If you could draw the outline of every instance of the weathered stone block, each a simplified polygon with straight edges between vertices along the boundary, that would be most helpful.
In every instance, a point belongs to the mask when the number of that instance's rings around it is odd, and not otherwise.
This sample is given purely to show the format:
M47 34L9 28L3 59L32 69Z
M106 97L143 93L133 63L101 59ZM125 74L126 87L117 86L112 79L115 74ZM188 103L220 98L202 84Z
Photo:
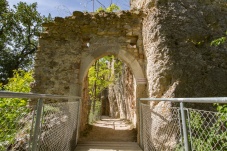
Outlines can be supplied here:
M48 22L50 23L43 23L42 26L45 27L54 26L56 24L52 22Z
M73 14L73 16L77 16L80 17L84 15L84 13L79 11L74 11Z
M127 31L126 34L126 36L133 36L133 32L131 31Z
M58 23L60 23L64 22L65 19L61 17L55 17L54 21Z

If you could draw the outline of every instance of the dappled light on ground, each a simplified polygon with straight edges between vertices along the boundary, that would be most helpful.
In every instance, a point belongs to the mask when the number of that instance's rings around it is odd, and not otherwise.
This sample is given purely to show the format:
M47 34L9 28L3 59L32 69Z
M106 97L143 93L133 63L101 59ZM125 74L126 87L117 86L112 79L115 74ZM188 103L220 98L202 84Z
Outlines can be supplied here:
M136 142L136 130L134 129L132 124L127 120L111 118L107 116L102 116L100 120L93 123L87 133L80 137L79 141L81 142L92 141L106 141L115 142L119 141L128 142Z
M102 116L102 119L100 121L96 121L93 125L93 126L98 127L109 128L115 130L133 130L133 126L129 121L120 119L114 119L107 116Z

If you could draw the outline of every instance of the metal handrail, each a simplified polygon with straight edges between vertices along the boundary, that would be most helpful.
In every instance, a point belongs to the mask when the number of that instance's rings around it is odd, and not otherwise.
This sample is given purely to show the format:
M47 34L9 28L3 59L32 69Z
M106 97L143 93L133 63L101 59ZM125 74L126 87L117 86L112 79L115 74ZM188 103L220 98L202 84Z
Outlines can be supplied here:
M202 97L200 98L141 98L138 100L143 101L164 101L177 102L181 103L179 102L192 103L227 103L227 97Z
M176 102L180 103L180 107L181 115L182 124L184 140L184 149L185 151L189 151L189 146L187 130L186 119L184 111L184 103L227 103L227 97L203 97L199 98L140 98L139 100L140 112L139 110L140 118L140 145L143 149L143 141L142 139L143 135L142 130L141 128L143 123L141 122L142 116L141 109L141 105L142 101L165 101Z
M4 91L0 91L0 98L46 98L61 99L81 99L81 97L77 96L70 96L58 95L44 94L30 93L26 93L12 92Z

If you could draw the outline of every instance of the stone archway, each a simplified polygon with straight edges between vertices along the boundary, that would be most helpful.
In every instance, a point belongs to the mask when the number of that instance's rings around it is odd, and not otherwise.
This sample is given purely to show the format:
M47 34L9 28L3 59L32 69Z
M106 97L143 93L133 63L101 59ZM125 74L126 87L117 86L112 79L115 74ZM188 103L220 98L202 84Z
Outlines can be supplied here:
M94 62L99 59L107 55L113 55L121 60L129 66L135 79L136 88L135 89L135 99L134 101L138 103L138 98L143 97L145 96L146 88L145 83L146 85L146 79L144 75L144 70L141 66L138 60L131 54L125 50L120 48L117 46L110 45L112 46L104 45L106 46L101 46L97 47L94 49L89 49L89 51L82 53L82 57L81 62L79 78L79 84L81 88L81 96L83 96L85 86L84 80L87 74L89 69ZM83 128L87 122L83 119L86 119L87 113L83 112L82 113L81 119L81 124ZM136 123L135 127L139 128L138 127L139 123L138 109L138 105L136 105ZM84 102L82 109L87 112L86 105L86 100L82 101Z
M97 47L96 50L93 50L89 52L83 53L82 52L81 64L79 77L79 81L82 82L90 67L95 61L96 60L106 55L114 55L119 58L123 61L128 64L132 71L138 84L142 84L146 83L146 79L144 75L144 71L136 58L132 55L126 51L118 47L110 46L104 46L102 47Z

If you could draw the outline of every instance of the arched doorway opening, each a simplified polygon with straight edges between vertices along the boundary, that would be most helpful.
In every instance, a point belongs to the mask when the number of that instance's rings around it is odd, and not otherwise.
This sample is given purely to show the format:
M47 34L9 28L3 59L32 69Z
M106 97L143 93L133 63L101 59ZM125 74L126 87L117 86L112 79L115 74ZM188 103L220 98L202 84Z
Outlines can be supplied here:
M105 46L106 47L100 47L98 51L90 51L88 54L87 52L82 55L82 59L81 66L82 71L80 71L79 80L81 84L81 96L83 96L82 110L81 123L81 129L82 135L88 131L89 129L89 116L91 107L91 105L89 110L88 104L93 105L89 97L85 97L88 93L89 89L87 89L88 85L86 81L87 75L89 69L96 61L104 56L108 56L112 55L119 59L130 71L133 76L132 77L131 87L131 93L133 97L134 98L118 98L122 104L127 104L124 108L131 106L131 111L130 113L124 113L124 110L119 108L122 108L122 105L118 105L121 103L116 104L117 108L117 112L114 108L112 103L112 109L108 107L108 105L104 107L104 102L101 101L100 103L102 111L102 115L108 115L108 117L116 117L129 120L130 122L137 131L138 133L138 128L139 118L138 113L137 98L142 97L145 95L146 91L145 87L146 81L144 75L144 71L139 63L139 62L134 56L127 52L121 49L120 50L115 48L111 47L110 48ZM110 85L109 87L108 85L108 92L113 91L116 91L116 85L112 87L112 91ZM104 112L104 108L108 108L109 111ZM117 100L116 95L111 99L116 99L115 101ZM136 141L136 135L138 136L139 135L135 133L135 137L134 141ZM119 87L118 90L120 92L122 87ZM105 94L105 91L101 92ZM110 97L107 98L110 99ZM133 108L134 111L132 111ZM121 96L123 95L118 95ZM118 140L121 141L123 140ZM138 137L137 138L138 141Z
M83 98L88 98L87 102L88 120L88 124L85 131L79 141L125 141L136 142L136 111L135 84L135 80L130 68L123 62L119 59L112 55L108 55L96 60L94 64L90 68L87 75L84 80L84 83L88 83L88 89L87 93L83 93Z

